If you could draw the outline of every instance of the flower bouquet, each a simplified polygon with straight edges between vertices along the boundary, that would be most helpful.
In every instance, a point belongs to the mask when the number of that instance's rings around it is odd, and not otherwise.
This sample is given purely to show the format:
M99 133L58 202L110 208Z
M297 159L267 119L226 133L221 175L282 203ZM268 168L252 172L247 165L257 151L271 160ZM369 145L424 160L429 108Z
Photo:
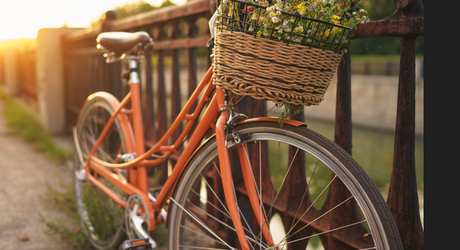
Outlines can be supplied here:
M294 105L317 105L321 102L343 54L350 43L352 37L351 33L360 23L368 20L367 12L360 8L356 0L325 1L320 0L224 0L217 12L216 31L214 43L214 83L217 87L229 90L236 94L250 96L256 99L269 100L275 102L277 107L286 107L279 121L301 111L293 109Z

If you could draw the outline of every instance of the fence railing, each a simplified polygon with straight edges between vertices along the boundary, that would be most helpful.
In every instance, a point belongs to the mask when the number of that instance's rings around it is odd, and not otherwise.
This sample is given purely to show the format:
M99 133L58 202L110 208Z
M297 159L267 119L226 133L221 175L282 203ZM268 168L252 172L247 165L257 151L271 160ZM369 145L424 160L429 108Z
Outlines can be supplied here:
M199 63L210 65L208 53L204 48L209 38L207 22L214 10L215 2L211 0L193 0L181 6L172 6L118 20L113 12L107 12L105 20L100 29L89 29L76 31L63 36L61 41L64 66L66 120L69 127L75 124L78 113L85 98L93 92L103 90L111 93L120 99L126 92L126 82L120 78L123 66L121 62L106 64L101 52L96 49L96 37L102 31L146 31L156 40L152 54L147 56L143 63L144 69L142 91L145 135L148 146L153 144L168 129L168 120L177 115L181 107L181 92L189 96L197 84ZM423 249L423 229L421 225L415 175L414 145L415 137L415 41L418 36L422 36L424 31L423 4L421 0L394 0L398 11L388 18L359 25L354 38L366 38L392 36L402 37L400 65L398 70L388 65L383 68L387 73L399 75L398 109L395 132L394 161L389 194L387 201L397 224L406 249ZM351 154L351 72L351 54L347 53L338 68L337 97L334 141ZM236 111L244 113L251 117L267 115L267 105L258 105L258 101L245 97L238 106ZM328 197L347 195L340 192L340 186L333 186ZM162 180L166 179L167 164L154 168L163 172ZM328 238L329 247L336 245L340 249L341 243L337 240ZM181 77L181 68L186 67L187 76ZM293 119L304 120L302 113ZM199 59L203 53L204 63ZM174 156L169 161L174 164ZM364 73L368 66L364 65Z

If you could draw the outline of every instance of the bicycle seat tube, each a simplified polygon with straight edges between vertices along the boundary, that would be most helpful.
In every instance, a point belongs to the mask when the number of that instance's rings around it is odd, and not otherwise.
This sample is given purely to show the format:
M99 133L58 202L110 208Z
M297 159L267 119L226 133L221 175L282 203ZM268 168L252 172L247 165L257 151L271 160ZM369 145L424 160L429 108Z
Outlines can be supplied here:
M140 89L139 85L140 83L139 70L138 66L140 57L136 56L128 56L127 58L129 62L129 81L130 91L132 96L131 98L132 114L134 134L136 153L139 157L141 155L145 152L144 143L144 132L142 118L142 114L140 93ZM148 193L147 171L145 166L137 166L137 170L133 169L134 175L137 179L139 186L138 188L143 192Z

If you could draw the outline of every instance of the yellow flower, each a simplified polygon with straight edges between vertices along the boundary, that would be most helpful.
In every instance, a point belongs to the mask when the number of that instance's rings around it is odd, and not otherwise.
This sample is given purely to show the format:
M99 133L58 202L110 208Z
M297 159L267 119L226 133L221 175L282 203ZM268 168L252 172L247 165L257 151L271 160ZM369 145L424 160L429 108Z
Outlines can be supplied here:
M260 38L262 34L262 33L263 32L259 31L257 33Z
M340 23L339 18L340 20L340 17L336 15L335 15L331 17L333 23L335 24L339 24Z
M301 4L300 3L297 7L299 13L302 12L302 14L305 13L306 9L307 8L303 5Z

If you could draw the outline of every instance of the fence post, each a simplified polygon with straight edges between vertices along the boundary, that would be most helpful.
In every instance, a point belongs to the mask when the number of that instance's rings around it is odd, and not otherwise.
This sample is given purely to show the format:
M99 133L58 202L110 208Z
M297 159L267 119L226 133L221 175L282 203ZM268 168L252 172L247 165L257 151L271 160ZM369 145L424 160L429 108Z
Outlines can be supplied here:
M58 134L64 132L65 128L65 103L63 62L61 52L61 36L69 31L73 31L80 28L45 28L38 31L37 40L36 63L37 87L37 97L38 111L41 122L47 132L54 134Z
M423 249L424 236L419 211L419 205L416 182L415 161L415 44L416 36L408 36L402 38L398 99L398 107L395 136L395 143L393 165L390 188L387 203L395 219L397 225L400 231L401 238L406 249Z
M16 65L17 57L16 48L15 50L12 43L8 43L4 48L4 61L3 59L4 65L4 79L5 91L10 95L15 95L18 93L19 87L17 76L17 70Z

